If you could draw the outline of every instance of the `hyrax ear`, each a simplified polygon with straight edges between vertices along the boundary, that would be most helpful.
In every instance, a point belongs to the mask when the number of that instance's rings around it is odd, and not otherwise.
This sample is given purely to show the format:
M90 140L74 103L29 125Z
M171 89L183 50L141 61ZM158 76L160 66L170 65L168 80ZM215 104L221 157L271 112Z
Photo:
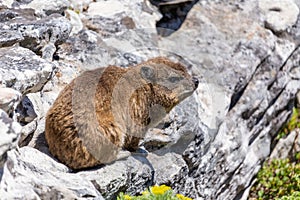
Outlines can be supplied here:
M143 78L150 81L154 81L155 79L155 73L153 69L153 68L146 66L142 66L140 70L140 73L142 77Z

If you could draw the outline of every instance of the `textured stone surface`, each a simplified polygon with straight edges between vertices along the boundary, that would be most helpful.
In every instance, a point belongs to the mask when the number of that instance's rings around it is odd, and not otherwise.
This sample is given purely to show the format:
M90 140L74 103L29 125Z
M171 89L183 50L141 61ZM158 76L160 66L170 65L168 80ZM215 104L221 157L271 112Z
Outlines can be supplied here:
M50 77L55 66L53 64L46 61L42 59L31 51L25 48L19 47L8 47L6 48L0 48L0 71L1 83L7 87L13 88L19 91L24 94L24 93L35 92L40 90Z
M122 191L126 191L127 193L136 194L145 190L149 186L153 184L152 176L153 172L153 169L150 163L144 157L132 157L126 160L121 160L116 162L109 165L103 166L101 169L81 172L77 173L81 176L91 181L98 190L102 194L105 199L116 199L116 196Z
M300 109L300 92L298 92L296 96L296 98L297 104L296 104L298 109L299 107Z
M43 58L51 60L53 55L56 50L55 46L65 41L68 37L71 31L71 26L68 20L60 15L54 12L54 14L45 17L41 19L37 18L34 12L35 10L30 7L31 6L22 9L18 8L14 9L9 9L4 7L0 9L0 35L2 36L0 42L0 46L10 46L18 42L22 46L30 49L39 54L42 54ZM36 1L31 1L31 3L36 4L40 3L51 10L51 6L44 4L46 2ZM35 5L43 10L43 6ZM52 5L57 1L52 1Z
M155 28L155 21L158 20L161 16L157 11L148 1L136 0L132 1L126 0L124 1L112 0L110 1L101 1L95 2L90 4L87 13L90 17L97 16L102 18L93 18L90 20L99 20L101 19L105 21L103 24L105 26L109 25L112 21L118 22L120 24L111 24L112 26L116 26L122 24L129 29L136 28ZM131 11L134 10L134 12ZM106 27L101 27L104 28Z
M17 144L17 140L21 132L21 127L19 123L15 122L11 119L8 116L4 111L0 109L0 170L6 160L7 155L7 151L16 148ZM0 172L0 176L1 178L1 174Z
M63 11L67 9L68 8L70 4L69 1L65 0L46 1L40 0L33 0L28 3L29 4L24 4L19 7L24 8L30 8L35 10L35 14L39 16L43 16L50 15L54 13L63 14Z
M98 191L94 187L92 183L76 174L68 173L68 167L58 163L48 156L33 148L29 147L24 147L17 150L13 150L8 153L7 161L4 167L0 188L1 198L8 199L14 198L15 199L33 199L37 198L44 199L76 199L80 198L89 199L103 199Z
M299 41L290 41L286 39L278 38L262 26L255 5L245 2L236 6L223 3L217 4L212 3L204 6L199 3L194 6L180 30L174 33L170 37L162 39L160 43L161 47L173 51L191 61L196 66L193 70L195 74L203 76L208 83L209 88L213 89L212 84L223 89L223 95L216 95L222 108L227 108L228 112L224 109L226 115L220 115L213 111L217 106L208 107L207 101L202 101L203 106L211 109L215 123L205 123L204 129L200 122L195 129L196 138L184 153L185 159L189 166L189 177L183 176L179 183L174 183L175 188L184 193L200 199L234 199L243 193L260 167L261 160L265 159L271 151L271 142L277 131L288 117L290 113L289 107L299 87L299 74L291 72L299 68L297 61L300 57L299 50L296 45ZM210 96L214 96L215 90L211 90ZM176 41L186 41L180 44ZM199 115L201 120L204 115ZM192 121L188 117L186 121ZM232 24L239 24L237 27ZM227 97L231 97L229 102Z
M69 20L71 25L72 25L72 29L70 35L76 34L83 29L83 24L80 18L79 14L78 14L75 12L69 9L65 11L66 16Z
M265 20L266 26L275 32L282 32L296 23L299 13L299 8L295 2L294 0L278 0L274 1L270 0L259 0L259 7L264 13Z
M20 33L14 31L8 30L0 30L0 47L12 46L14 44L24 39Z
M21 99L21 94L17 91L13 89L9 88L4 88L0 87L0 109L4 110L5 112L9 113L13 112L15 108L16 108L18 104Z
M300 130L297 128L288 134L287 136L280 139L274 148L270 156L270 159L284 159L288 158L291 160L295 160L296 155L299 151L300 153L300 139L299 134Z
M43 58L52 60L52 56L56 50L55 45L61 44L63 42L67 39L71 31L71 26L67 19L57 14L52 15L37 21L19 21L13 22L9 24L11 30L19 31L25 39L20 42L21 46L28 48L40 54L42 54Z

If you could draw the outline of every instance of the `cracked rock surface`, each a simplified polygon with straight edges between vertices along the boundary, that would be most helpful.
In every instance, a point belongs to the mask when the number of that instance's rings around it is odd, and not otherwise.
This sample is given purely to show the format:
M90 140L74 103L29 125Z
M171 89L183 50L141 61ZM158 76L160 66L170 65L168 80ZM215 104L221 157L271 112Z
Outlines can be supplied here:
M27 0L1 0L0 5L0 195L2 199L114 199L121 191L135 195L156 184L165 184L170 186L177 192L192 198L209 200L221 199L247 199L249 188L262 163L272 153L271 157L287 157L286 152L294 152L299 150L298 129L288 137L274 144L278 131L291 115L297 94L299 103L300 79L300 17L299 12L300 2L296 0L271 1L267 0L243 1L232 0L226 1L214 0L184 1L178 0L172 1L126 0L98 1L84 0L76 1L54 0L48 5L47 1ZM199 86L192 96L174 108L168 116L155 128L150 130L140 146L148 151L144 156L134 154L127 159L81 171L72 171L50 155L44 137L45 115L63 87L85 70L112 65L126 67L160 55L185 64L191 74L199 79Z

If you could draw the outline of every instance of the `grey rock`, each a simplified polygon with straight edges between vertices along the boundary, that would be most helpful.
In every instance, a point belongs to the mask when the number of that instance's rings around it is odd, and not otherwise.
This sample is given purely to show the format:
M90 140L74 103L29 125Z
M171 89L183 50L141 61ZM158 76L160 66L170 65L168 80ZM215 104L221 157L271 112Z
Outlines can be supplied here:
M300 151L300 142L299 129L295 129L294 131L296 132L296 137L292 145L293 145L292 153L293 157L293 159L297 159L296 157L297 155Z
M79 175L83 178L91 181L97 189L103 196L106 199L116 199L116 195L125 188L126 188L126 184L128 180L128 166L124 162L120 162L109 165L97 170L85 171L77 173Z
M205 116L207 112L198 113L202 122L194 128L195 138L183 154L189 168L189 176L182 176L182 181L173 184L175 189L194 198L203 199L233 199L243 195L243 193L251 183L252 179L260 168L260 163L271 153L271 140L289 116L291 110L282 108L290 104L290 99L294 98L299 86L299 76L291 71L298 68L294 62L299 59L299 50L296 45L298 43L285 38L278 38L269 31L260 25L259 16L255 6L248 2L232 4L220 3L211 3L202 7L201 3L195 4L179 31L166 38L162 38L159 42L160 47L176 53L193 63L192 72L203 78L209 89L208 96L215 96L214 101L218 98L218 103L214 102L214 106L210 107L210 103L201 96L199 111L205 108L210 108L211 116ZM190 121L195 120L189 115L185 120ZM214 88L220 88L218 93ZM219 111L224 114L218 116ZM233 24L239 24L236 28Z
M12 113L16 108L18 104L21 99L21 93L13 89L9 88L4 88L0 87L0 109L1 109L8 113Z
M299 129L296 129L287 135L287 137L283 138L280 139L278 143L277 143L270 156L270 159L284 159L289 158L290 160L294 160L295 153L294 155L293 152L293 151L296 145L299 146L298 137L299 139Z
M275 32L282 32L296 23L299 13L299 8L295 2L294 0L283 0L279 1L265 0L259 0L259 8L261 9L265 16L265 20L266 26Z
M70 5L69 1L65 0L55 0L50 2L48 1L37 0L33 0L29 2L27 3L29 4L24 4L19 7L24 8L30 8L35 10L36 15L41 16L45 16L50 15L54 13L63 14L64 10L66 10Z
M180 0L175 0L167 1L169 0L163 1L156 1L152 0L151 2L155 5L159 7L159 9L163 16L157 23L156 23L158 35L159 34L165 37L170 35L174 32L180 28L186 17L189 12L193 6L197 1L195 0L188 1Z
M296 103L297 108L300 108L300 92L298 92L296 96L297 104Z
M71 31L71 26L68 20L61 16L57 14L52 15L44 18L40 20L35 21L17 20L9 23L10 30L13 30L21 33L25 40L20 41L20 45L24 47L28 48L37 53L42 54L43 58L51 60L53 55L56 50L56 45L58 45L65 41L68 38Z
M179 182L178 178L182 176L187 176L188 171L188 167L186 163L180 154L173 153L173 151L169 152L155 151L157 152L148 155L147 158L151 164L154 170L154 182L159 185L172 183L173 182Z
M8 152L7 161L4 166L2 178L0 185L1 198L6 199L35 199L33 198L42 199L103 199L99 192L94 188L93 184L80 176L76 174L67 173L68 171L67 167L58 163L50 157L31 147L22 147L21 149Z
M51 63L47 62L43 59L42 59L31 51L27 49L20 47L8 47L4 48L0 48L0 70L1 84L5 85L6 87L10 87L24 94L31 92L35 92L39 91L48 80L51 76L53 70L55 66Z
M155 0L151 0L150 2L155 5L159 6L162 5L167 5L178 4L182 3L191 2L194 0L164 0L160 1L162 0L159 1Z
M12 8L10 9L4 6L0 8L0 23L1 21L0 27L5 30L9 29L8 22L25 20L33 21L38 19L36 18L38 17L34 16L34 10L32 9L16 9ZM16 32L15 34L17 35L20 34Z
M11 46L16 43L22 41L24 39L22 35L19 33L14 31L8 30L0 30L0 47L4 47Z
M138 1L131 1L127 0L121 2L117 0L113 0L109 1L101 1L95 2L90 4L87 13L90 16L97 16L101 17L108 22L112 20L116 22L122 23L122 19L127 19L124 17L130 18L131 25L127 23L127 26L124 20L123 23L128 28L132 27L133 28L155 28L155 22L159 19L161 15L157 11L148 1L136 0ZM131 11L134 10L134 12ZM106 27L101 27L104 28Z
M21 127L19 123L15 122L10 118L8 116L4 111L0 109L0 167L1 169L3 165L6 160L7 154L8 151L17 147L17 144L19 136L21 132ZM1 173L0 176L1 178Z
M133 156L128 158L128 172L129 170L128 177L128 181L126 185L126 189L125 192L134 195L138 195L142 192L146 190L149 186L154 185L153 178L154 171L152 165L144 155L140 156Z
M18 121L24 124L26 124L32 122L37 116L35 109L34 109L32 101L27 97L29 96L24 96L21 103L18 106L16 111L17 115Z
M92 0L69 0L70 4L70 6L74 11L78 12L82 12L87 10L89 6L90 3L94 1Z
M22 126L21 136L20 137L18 144L19 147L27 146L32 139L34 131L35 132L37 128L37 120L33 120L33 121L27 124Z
M153 185L153 177L154 169L152 165L146 157L142 156L135 155L125 160L120 160L108 165L103 166L99 169L84 171L77 173L81 176L86 178L91 181L101 194L107 199L116 199L117 195L122 191L129 194L134 195L138 195L142 192L146 190L149 186ZM173 168L177 168L176 164L172 163L174 164ZM170 170L164 168L160 168L168 171Z
M78 14L75 12L69 9L65 11L66 16L69 20L72 26L72 29L70 35L76 34L83 29L83 24L80 18L79 14Z
M47 106L43 104L40 92L36 92L38 93L30 93L24 96L22 101L19 105L16 111L18 120L20 122L24 125L22 129L22 132L21 137L19 141L19 145L22 146L28 145L30 141L31 142L35 141L39 134L33 134L36 132L40 132L42 127L42 131L43 133L45 128L44 125L45 121L44 118L46 114L46 112L47 111L43 110L48 108ZM45 146L45 142L43 142L43 146ZM32 146L36 146L34 145L29 145Z
M14 0L2 0L0 3L5 6L10 7L12 6Z

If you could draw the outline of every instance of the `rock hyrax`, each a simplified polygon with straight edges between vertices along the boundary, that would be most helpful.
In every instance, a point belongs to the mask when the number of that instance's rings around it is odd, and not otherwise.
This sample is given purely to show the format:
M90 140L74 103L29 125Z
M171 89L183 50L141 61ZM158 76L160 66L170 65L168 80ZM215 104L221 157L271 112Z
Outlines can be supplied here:
M143 138L147 130L157 125L173 107L192 94L198 85L198 81L189 75L183 65L179 63L175 63L163 57L156 57L133 67L124 68L113 66L83 72L63 89L47 114L46 121L45 136L51 153L63 163L73 169L81 169L111 162L122 157L122 150L135 151L138 147L140 138Z

